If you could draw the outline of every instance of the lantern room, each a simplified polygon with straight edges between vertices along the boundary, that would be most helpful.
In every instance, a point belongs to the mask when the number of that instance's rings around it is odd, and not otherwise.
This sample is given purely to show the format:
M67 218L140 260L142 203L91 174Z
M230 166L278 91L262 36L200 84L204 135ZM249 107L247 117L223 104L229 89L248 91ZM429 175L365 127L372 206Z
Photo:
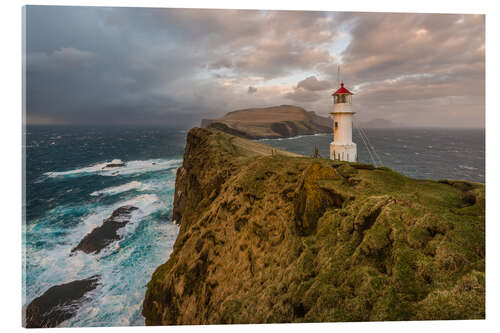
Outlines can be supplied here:
M334 104L342 104L340 103L348 104L352 104L352 93L344 87L344 83L342 82L340 88L334 93L332 95L334 99Z

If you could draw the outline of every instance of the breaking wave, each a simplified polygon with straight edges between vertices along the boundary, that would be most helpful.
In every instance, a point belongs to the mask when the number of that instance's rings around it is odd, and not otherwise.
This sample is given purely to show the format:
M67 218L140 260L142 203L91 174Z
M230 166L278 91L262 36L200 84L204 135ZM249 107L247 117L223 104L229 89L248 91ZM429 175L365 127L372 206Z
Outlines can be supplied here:
M125 166L101 169L109 163L103 163L61 172L46 173L46 178L73 177L71 183L77 190L79 186L94 186L87 199L82 198L81 202L67 205L58 205L30 223L23 226L25 237L25 252L23 258L27 270L24 301L25 305L42 294L50 287L95 275L101 275L100 286L87 295L89 299L83 303L74 317L62 323L60 327L83 326L115 326L144 325L144 319L141 314L141 308L146 286L155 268L168 258L178 233L178 227L170 221L175 183L175 171L183 161L179 159L151 159L140 161L128 161ZM99 226L118 208L129 205L139 208L131 212L129 222L116 231L120 239L110 244L98 254L88 254L80 251L70 252L86 235ZM113 172L120 170L118 175L132 175L135 179L120 185L111 178L102 183L98 178L87 181L76 177L92 175L114 176ZM73 188L68 189L64 188L65 193L73 193ZM170 170L173 172L156 172L162 170Z
M477 168L471 166L463 165L459 165L459 168L469 170L477 170Z
M89 175L114 176L123 175L130 175L149 172L153 172L175 168L179 166L182 160L173 159L149 159L151 160L131 161L125 162L125 166L109 166L113 161L94 164L94 165L77 169L59 172L46 172L44 175L51 178L66 177L77 177Z
M150 189L151 185L144 184L138 181L132 181L132 182L125 184L117 186L106 188L102 190L95 191L90 194L91 196L110 195L114 195L133 190L140 191L144 191Z

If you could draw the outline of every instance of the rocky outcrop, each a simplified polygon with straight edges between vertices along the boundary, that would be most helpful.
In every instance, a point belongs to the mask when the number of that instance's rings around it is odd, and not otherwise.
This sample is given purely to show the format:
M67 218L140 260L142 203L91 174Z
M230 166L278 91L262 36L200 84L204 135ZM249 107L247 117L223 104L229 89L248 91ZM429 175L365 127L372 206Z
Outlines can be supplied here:
M477 319L485 317L485 295L484 184L450 180L436 181L410 179L387 168L376 168L370 165L294 156L257 143L214 130L193 128L188 134L183 166L177 172L174 218L181 224L178 237L169 260L155 271L148 285L142 312L148 325L247 323L459 319Z
M90 298L85 295L96 288L99 284L100 275L95 275L86 279L73 281L68 283L50 287L46 292L32 301L28 306L26 310L25 327L55 327L64 321L71 318L75 315L83 302ZM95 228L83 238L77 246L71 250L72 254L77 251L81 251L90 254L98 254L111 243L121 239L118 230L124 227L130 220L133 212L139 208L130 205L126 205L118 208L99 226Z
M126 163L121 161L120 159L115 159L110 162L112 163L109 163L102 167L102 169L111 168L122 167L126 166Z
M110 217L104 220L102 225L93 229L90 233L85 236L75 248L73 248L71 252L80 251L88 253L98 254L104 248L113 242L122 239L118 233L118 230L126 225L130 220L132 212L138 209L137 207L127 205L114 210Z
M234 135L251 139L274 138L284 138L302 135L310 135L320 133L328 133L332 132L331 122L330 118L318 116L314 111L307 111L300 107L288 105L282 105L265 108L256 108L239 110L233 111L218 119L203 119L201 123L201 127L216 129Z
M26 309L25 327L30 328L42 328L55 327L64 321L73 317L86 299L85 295L96 288L99 284L99 276L95 275L86 279L73 281L65 284L58 285L51 287L43 294L32 301Z

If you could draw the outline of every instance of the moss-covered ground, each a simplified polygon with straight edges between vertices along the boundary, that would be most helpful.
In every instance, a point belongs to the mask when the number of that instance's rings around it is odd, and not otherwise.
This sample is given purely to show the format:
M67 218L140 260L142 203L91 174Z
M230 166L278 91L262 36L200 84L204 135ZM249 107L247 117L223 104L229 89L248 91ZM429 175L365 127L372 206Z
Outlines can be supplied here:
M156 270L148 287L143 311L147 324L196 324L396 320L479 319L485 317L485 192L483 184L449 180L436 181L411 179L387 168L375 168L370 165L301 157L213 130L194 129L189 133L183 168L179 169L176 186L176 212L181 228L171 258Z

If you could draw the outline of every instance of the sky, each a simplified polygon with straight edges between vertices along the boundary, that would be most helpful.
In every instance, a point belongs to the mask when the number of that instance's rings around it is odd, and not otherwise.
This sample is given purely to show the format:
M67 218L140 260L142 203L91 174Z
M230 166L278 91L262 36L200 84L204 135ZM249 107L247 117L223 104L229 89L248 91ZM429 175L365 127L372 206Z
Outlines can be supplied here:
M182 127L198 126L202 118L215 118L237 109L283 105L296 105L326 116L332 107L332 92L336 90L340 79L354 93L353 104L358 122L385 119L402 126L435 127L485 127L485 19L482 15L283 11L82 7L27 6L25 20L25 50L26 120L27 124L160 125Z

